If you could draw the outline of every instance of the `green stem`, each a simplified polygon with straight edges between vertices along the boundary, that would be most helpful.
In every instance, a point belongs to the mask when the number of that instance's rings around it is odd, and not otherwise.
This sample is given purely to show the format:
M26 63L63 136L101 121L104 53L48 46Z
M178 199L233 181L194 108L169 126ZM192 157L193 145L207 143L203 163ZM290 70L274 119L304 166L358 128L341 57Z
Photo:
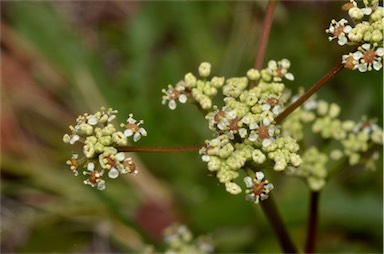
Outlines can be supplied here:
M261 207L268 220L275 232L277 236L282 249L286 253L297 253L297 252L296 248L291 240L284 224L279 214L275 203L273 197L269 194L269 198L260 202Z
M320 192L314 191L312 191L310 197L309 218L307 229L307 237L305 249L305 253L314 253L315 251L316 236L318 220L318 214L319 200Z
M118 150L122 152L171 152L181 152L198 151L203 146L199 145L195 145L197 146L175 146L171 147L151 146L124 146L118 147Z
M327 73L315 84L305 93L297 100L289 106L281 113L275 118L277 124L281 123L289 114L290 114L297 108L302 105L305 101L317 91L331 78L345 66L341 63L339 63Z
M276 0L269 0L265 15L263 26L263 30L260 39L258 47L256 59L255 64L255 69L261 69L263 64L265 54L271 28L273 18L273 14L276 6Z

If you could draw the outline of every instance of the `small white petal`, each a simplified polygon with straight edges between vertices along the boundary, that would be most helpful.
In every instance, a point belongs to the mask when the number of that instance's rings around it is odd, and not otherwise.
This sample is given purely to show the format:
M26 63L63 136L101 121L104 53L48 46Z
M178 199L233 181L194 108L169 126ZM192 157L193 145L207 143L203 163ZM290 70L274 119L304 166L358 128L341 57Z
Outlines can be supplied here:
M136 143L139 139L140 141L141 136L142 135L138 132L136 132L133 137L133 139Z
M181 94L178 99L180 103L186 103L187 99L187 96L185 94Z
M115 159L119 161L123 161L125 159L125 155L124 152L120 152L116 154L115 155Z
M253 130L259 127L260 126L256 123L254 122L250 124L249 128L252 130Z
M248 140L252 142L256 141L258 137L259 136L254 133L253 133L249 135Z
M131 124L135 124L137 121L133 118L130 116L127 120L127 122Z
M264 178L264 173L260 171L256 172L255 176L256 174L256 179L261 180Z
M369 43L366 43L361 46L361 47L366 50L369 50L371 46Z
M73 144L80 139L80 136L78 135L73 135L69 142L71 144Z
M345 45L348 41L347 37L343 36L340 36L338 40L338 44L341 46Z
M362 58L363 57L363 53L359 51L357 51L353 53L353 58L356 60L358 60Z
M281 61L281 65L284 69L288 69L290 66L290 61L287 59L282 59Z
M237 114L236 110L231 110L231 111L227 113L229 114L227 114L230 119L232 119L236 118L236 114Z
M139 133L143 136L147 136L147 133L145 129L144 128L140 128L139 131Z
M269 110L271 107L269 104L263 104L261 107L262 110L265 111Z
M268 191L268 192L272 190L274 187L272 183L268 183L268 184L263 187Z
M273 60L272 60L268 62L268 68L271 69L276 69L277 67L277 62Z
M129 137L133 135L133 133L132 129L127 129L124 131L124 135L128 137Z
M175 100L170 100L168 104L168 107L172 110L176 109L177 104L176 104Z
M105 187L105 182L106 181L102 180L98 182L97 185L97 189L100 190L104 190L106 186Z
M366 72L367 70L368 69L366 64L359 64L358 67L359 71L362 72Z
M280 113L281 107L279 106L275 106L272 111L274 114L274 115L278 115Z
M119 174L119 171L115 168L113 166L113 169L112 167L108 173L108 176L113 179L117 178Z
M255 202L255 194L253 193L249 193L251 194L247 194L245 198L247 200L245 201Z
M116 118L116 115L112 115L108 118L108 122L110 122Z
M247 134L247 130L248 129L242 128L239 130L239 134L241 138L244 138Z
M289 80L292 81L294 80L294 75L291 73L287 73L287 75L286 73L284 77Z
M87 120L88 124L92 125L96 125L98 123L98 119L93 115L91 115L90 117L89 115L88 122Z
M243 180L247 188L252 188L253 186L253 182L251 177L249 176L245 176Z
M348 33L352 31L352 27L349 25L348 25L344 27L343 31L344 33Z
M210 161L210 156L208 155L203 155L202 157L202 161L206 162Z
M271 125L269 124L271 123L269 118L264 118L263 121L263 125L267 126Z
M91 162L87 164L87 170L92 171L94 170L95 166L95 164Z
M382 67L382 63L378 62L379 61L374 61L373 64L373 68L377 71L381 69Z
M372 13L372 9L368 7L360 9L365 15L370 15Z
M380 47L375 51L375 52L377 56L383 57L384 55L384 48Z
M264 139L262 142L262 146L265 147L267 147L272 144L272 140L268 139Z

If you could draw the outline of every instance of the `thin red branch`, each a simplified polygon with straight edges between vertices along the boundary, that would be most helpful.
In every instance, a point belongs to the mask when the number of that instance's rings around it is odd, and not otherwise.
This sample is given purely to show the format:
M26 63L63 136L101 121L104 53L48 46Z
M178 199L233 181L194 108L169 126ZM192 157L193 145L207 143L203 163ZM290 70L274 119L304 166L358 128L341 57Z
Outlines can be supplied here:
M263 26L263 30L260 39L258 47L256 59L255 64L255 69L261 69L263 65L264 58L269 38L273 17L274 10L276 6L276 0L270 0L267 7L266 11Z
M126 152L182 152L197 151L203 146L199 145L195 145L197 146L175 146L171 147L153 146L123 146L118 148L119 151Z
M275 119L277 123L280 123L290 114L297 108L300 106L310 97L318 90L331 78L338 72L342 69L344 65L341 63L339 63L326 74L315 84L304 94L297 100L289 106L281 113Z

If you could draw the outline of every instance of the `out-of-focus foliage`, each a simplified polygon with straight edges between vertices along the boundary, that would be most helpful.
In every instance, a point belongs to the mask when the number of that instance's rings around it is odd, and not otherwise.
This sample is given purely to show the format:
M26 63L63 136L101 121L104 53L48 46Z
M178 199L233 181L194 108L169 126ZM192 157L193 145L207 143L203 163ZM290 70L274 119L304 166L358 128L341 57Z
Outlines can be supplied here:
M79 113L96 111L103 105L119 109L119 116L133 112L139 119L144 119L148 136L142 139L141 145L198 145L210 136L206 122L192 105L182 105L172 112L161 104L161 89L180 80L188 71L196 71L200 61L212 62L213 74L229 76L243 75L253 66L266 2L203 2L63 1L41 2L14 1L1 3L1 232L1 252L139 252L148 244L159 244L161 230L175 220L188 225L196 235L210 232L215 242L217 252L280 252L279 246L260 208L225 192L208 173L197 152L161 154L139 154L141 171L137 177L130 175L108 183L108 188L101 192L82 184L80 177L74 177L64 163L71 155L70 147L62 142L62 137ZM382 163L376 172L363 171L357 168L346 168L332 178L321 197L318 250L322 252L382 252ZM341 18L340 2L307 1L299 2L288 1L280 3L277 9L265 59L289 58L292 64L291 70L296 79L292 86L294 92L300 87L308 88L339 61L343 49L328 41L324 31L332 18ZM319 97L336 102L342 106L345 119L359 120L362 114L377 118L382 124L382 73L363 73L342 70L319 93ZM308 192L300 180L269 174L275 186L275 194L279 209L296 243L302 243L305 239Z

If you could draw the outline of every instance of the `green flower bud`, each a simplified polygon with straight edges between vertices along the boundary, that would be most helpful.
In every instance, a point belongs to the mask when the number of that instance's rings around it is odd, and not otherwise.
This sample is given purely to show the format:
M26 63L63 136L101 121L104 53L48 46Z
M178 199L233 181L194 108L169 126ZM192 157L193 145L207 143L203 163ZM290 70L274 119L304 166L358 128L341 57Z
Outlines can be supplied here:
M191 73L187 73L184 78L185 83L187 87L191 88L196 87L196 84L197 80L195 76Z
M249 80L259 80L260 78L260 72L258 70L251 68L253 69L251 69L247 71L247 76Z
M210 74L211 68L211 64L207 62L204 62L200 64L198 71L199 71L199 75L203 78L205 78L209 76Z

